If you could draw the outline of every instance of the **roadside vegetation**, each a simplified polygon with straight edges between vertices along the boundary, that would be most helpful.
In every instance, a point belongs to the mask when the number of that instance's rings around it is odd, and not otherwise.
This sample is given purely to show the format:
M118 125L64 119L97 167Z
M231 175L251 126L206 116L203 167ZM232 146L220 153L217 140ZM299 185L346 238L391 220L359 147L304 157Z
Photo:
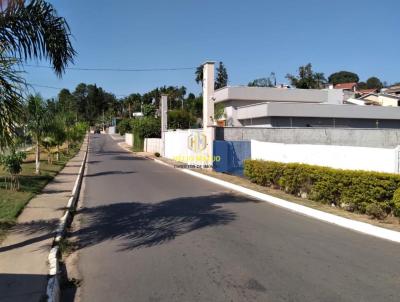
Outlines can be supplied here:
M244 175L251 181L259 185L284 191L284 192L295 196L336 207L347 211L361 214L365 214L374 219L382 220L391 217L400 217L400 176L396 174L345 170L294 163L281 163L268 161L254 160L246 160L244 166Z
M69 148L69 152L67 152L67 146L63 145L60 150L59 160L54 160L50 165L48 162L48 155L47 151L42 152L40 161L41 169L40 175L36 174L35 154L34 150L27 152L26 158L21 165L21 171L18 176L19 178L19 186L18 190L10 189L8 184L10 176L9 172L2 166L0 166L0 194L0 242L8 229L16 223L17 218L29 201L45 187L48 182L52 180L57 173L61 170L70 159L76 155L80 147L80 142L76 142Z

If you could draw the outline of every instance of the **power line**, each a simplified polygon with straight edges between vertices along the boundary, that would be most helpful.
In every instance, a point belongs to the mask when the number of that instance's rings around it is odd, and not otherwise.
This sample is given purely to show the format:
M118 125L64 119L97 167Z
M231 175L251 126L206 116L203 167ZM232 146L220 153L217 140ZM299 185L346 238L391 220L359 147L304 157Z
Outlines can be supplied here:
M32 86L35 87L51 89L58 90L67 89L64 87L62 88L58 87L43 85L31 83L27 83L28 86ZM126 97L129 95L114 95L117 97Z
M145 69L127 68L128 69L120 68L87 68L69 67L64 68L67 70L84 71L96 71L117 72L147 72L168 71L176 71L189 70L193 70L197 68L198 67L187 67L165 68L149 68ZM53 69L51 66L39 65L24 64L24 66L29 67L38 68Z
M53 89L60 90L64 89L64 88L49 86L45 85L41 85L32 83L27 83L27 85L37 87L44 88Z

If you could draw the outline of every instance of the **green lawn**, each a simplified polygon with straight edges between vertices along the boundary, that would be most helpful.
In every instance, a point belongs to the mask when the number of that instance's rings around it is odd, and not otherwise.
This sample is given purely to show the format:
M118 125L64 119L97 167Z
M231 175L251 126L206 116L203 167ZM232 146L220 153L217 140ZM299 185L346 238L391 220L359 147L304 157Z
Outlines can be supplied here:
M41 157L41 175L37 176L34 174L35 168L35 164L33 161L33 154L29 153L26 161L23 165L23 170L20 177L20 183L21 187L19 192L7 190L5 188L4 178L5 174L0 166L0 241L4 238L6 231L16 223L17 218L31 198L32 198L42 190L48 182L54 178L54 177L65 165L79 150L79 148L70 150L70 155L62 154L58 162L54 161L52 165L47 164L47 154L43 154Z

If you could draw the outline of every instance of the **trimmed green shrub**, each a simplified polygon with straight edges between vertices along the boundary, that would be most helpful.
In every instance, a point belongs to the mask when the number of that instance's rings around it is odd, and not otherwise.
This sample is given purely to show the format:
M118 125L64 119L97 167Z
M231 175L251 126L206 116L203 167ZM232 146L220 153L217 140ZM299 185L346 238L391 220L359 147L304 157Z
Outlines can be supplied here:
M294 163L282 163L269 161L253 160L246 160L244 164L244 174L253 182L263 186L267 186L277 188L294 195L301 196L306 196L310 199L318 202L336 205L349 211L354 211L367 214L377 219L381 219L392 213L400 218L400 189L396 189L400 186L400 175L394 174L363 171L344 170L325 167Z
M400 217L400 188L399 188L394 192L392 200L392 204L394 209L394 215L398 217Z

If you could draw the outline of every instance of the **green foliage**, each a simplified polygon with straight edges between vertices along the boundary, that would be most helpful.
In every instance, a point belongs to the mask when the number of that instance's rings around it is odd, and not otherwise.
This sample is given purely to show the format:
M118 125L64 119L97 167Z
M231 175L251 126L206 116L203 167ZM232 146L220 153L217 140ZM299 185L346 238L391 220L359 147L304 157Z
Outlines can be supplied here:
M287 74L286 78L291 81L291 85L293 85L297 88L304 89L321 89L326 82L326 79L324 75L324 73L315 73L313 72L311 63L306 64L308 65L300 66L298 72L298 76L290 75L292 74Z
M273 71L269 77L259 78L252 81L248 83L248 86L251 87L275 87L276 85L276 79L275 74Z
M49 128L49 120L50 116L48 114L47 108L45 103L41 96L37 94L36 96L31 95L28 97L27 106L27 127L29 131L34 139L36 143L40 144L44 135Z
M70 29L64 18L58 16L52 4L42 0L32 0L30 1L3 1L4 6L0 11L0 91L1 95L0 104L0 150L12 144L12 137L16 134L15 130L17 125L21 124L22 118L22 104L23 96L22 92L26 85L24 80L21 75L21 62L33 59L48 59L52 65L55 72L60 77L68 64L73 62L73 58L76 54L70 41ZM14 64L19 64L19 68L14 68Z
M29 1L8 1L7 8L0 11L0 39L1 45L5 45L11 55L23 59L38 59L45 58L50 60L57 75L61 75L68 64L73 62L73 58L76 53L70 41L70 30L66 20L58 15L52 4L42 0L33 0Z
M228 74L223 62L219 62L219 64L216 70L217 74L215 82L215 89L219 89L227 86L228 82Z
M159 152L155 152L154 154L156 157L160 157L161 156Z
M18 175L21 173L22 169L22 164L24 160L26 157L26 153L22 152L15 152L15 150L11 150L13 151L8 155L2 155L0 158L0 164L4 167L5 171L9 173L10 177L10 189L13 190L19 190L20 185L19 182ZM7 188L7 183L6 186Z
M149 117L144 117L142 118L132 119L132 127L134 131L139 137L143 139L146 138L157 138L161 137L161 121L159 118Z
M18 125L22 118L23 107L22 104L22 90L24 87L25 82L21 76L21 72L16 70L15 66L18 62L16 59L7 57L2 47L0 49L0 95L1 93L0 102L0 150L13 145L13 136L15 136Z
M347 71L338 71L340 72L336 72L330 75L328 78L329 83L336 85L336 84L345 83L358 83L359 81L359 76L355 73Z
M214 119L217 120L224 118L226 116L225 113L225 108L223 103L217 103L215 104L214 105Z
M122 119L117 125L117 132L121 135L125 135L125 133L131 133L133 129L131 121L133 121L130 119Z
M177 109L178 110L170 110L168 113L168 128L171 129L188 129L190 128L195 124L196 120L192 114L189 112L190 111Z
M392 202L394 209L394 215L398 217L400 217L400 188L397 188L394 193L393 195Z
M197 84L201 84L203 87L203 65L201 65L197 67L195 73L195 80Z
M306 196L310 199L319 202L336 205L350 211L355 211L361 213L366 213L376 218L380 219L391 213L400 216L400 192L395 193L396 189L400 186L400 176L393 174L362 171L343 170L295 163L281 163L268 161L252 160L246 160L244 167L244 173L251 181L264 186L269 186L280 189L288 193L299 196Z
M370 77L367 81L366 83L367 89L376 89L380 90L383 86L383 85L379 78L375 77Z
M142 111L144 116L147 117L154 117L157 110L156 106L153 104L146 104L144 105L143 106Z

